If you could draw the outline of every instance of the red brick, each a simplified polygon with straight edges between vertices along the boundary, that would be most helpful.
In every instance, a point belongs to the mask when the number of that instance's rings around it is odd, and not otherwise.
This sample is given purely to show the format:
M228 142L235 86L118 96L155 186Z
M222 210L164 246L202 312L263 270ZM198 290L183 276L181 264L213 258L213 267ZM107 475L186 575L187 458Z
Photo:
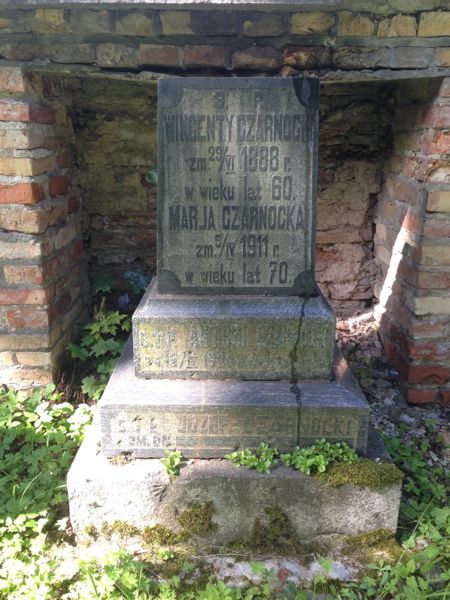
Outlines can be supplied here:
M22 92L26 91L28 86L24 76L20 67L0 67L0 90L8 92Z
M402 166L402 172L404 176L413 178L419 181L426 181L435 169L439 161L438 159L410 157L405 157Z
M256 46L236 51L232 57L232 68L239 69L273 70L280 68L281 64L281 60L280 53L275 49L271 47L258 47Z
M184 63L186 67L200 67L204 66L221 67L225 66L226 57L225 48L220 46L198 45L194 46L185 46L184 51Z
M78 240L80 241L75 242L73 250L73 259L78 260L83 256L84 252L84 248L82 240Z
M445 343L441 343L436 341L415 340L411 342L409 349L409 355L411 359L425 360L429 359L433 360L438 359L450 359L450 350Z
M405 202L411 205L416 205L419 197L420 189L420 185L415 180L399 176L397 176L386 179L386 189L390 197L400 201Z
M327 65L331 64L331 49L325 46L319 46L317 47L286 47L283 51L282 60L283 64L298 68L310 68Z
M440 402L446 407L450 407L450 388L439 389L439 393L438 397Z
M411 364L409 367L407 378L408 383L415 384L444 384L450 381L450 368L443 365L429 364Z
M423 142L423 151L428 154L433 154L446 155L450 154L450 131L446 130L429 130L424 133L422 144Z
M437 390L433 389L427 389L415 388L404 386L402 391L406 401L411 404L426 404L431 403L435 401L437 397Z
M178 67L182 66L181 48L173 45L156 45L144 44L139 47L139 52L138 61L139 65L149 65L171 67Z
M439 91L439 96L442 97L450 97L450 78L445 78L442 83L441 87Z
M78 199L76 197L72 196L68 198L67 209L68 214L72 214L77 212L79 207Z
M69 177L65 176L57 176L51 177L49 185L49 193L52 198L59 195L63 195L67 193L69 189L70 183Z
M3 268L6 281L10 284L20 284L24 283L29 284L41 284L44 282L43 271L41 267L36 265L5 265Z
M415 339L425 339L429 338L433 339L446 338L448 333L448 324L445 322L424 322L414 319L412 322L412 334Z
M67 313L71 306L72 301L71 300L71 296L69 292L63 293L63 295L50 305L49 310L50 319L52 322L59 318Z
M433 218L432 216L428 216L425 220L423 234L426 237L450 237L450 220L446 218L447 219L443 219Z
M9 185L0 185L0 204L33 204L42 201L45 197L45 193L43 187L37 183L19 183L21 184Z
M44 309L22 307L20 308L11 309L6 311L6 317L8 325L12 331L20 329L34 329L45 328L49 326L48 311Z
M422 120L422 124L426 127L431 128L450 128L450 105L438 104L430 107L424 116Z
M71 155L69 152L65 151L60 154L59 154L57 158L59 168L68 168L71 164Z
M0 121L11 121L28 122L49 124L55 122L55 115L53 110L45 106L35 105L25 102L0 101Z
M427 272L421 271L418 273L417 286L420 289L446 289L450 288L450 272Z
M51 290L36 289L38 290L22 289L18 290L0 289L0 305L30 304L34 305L45 304L51 294Z

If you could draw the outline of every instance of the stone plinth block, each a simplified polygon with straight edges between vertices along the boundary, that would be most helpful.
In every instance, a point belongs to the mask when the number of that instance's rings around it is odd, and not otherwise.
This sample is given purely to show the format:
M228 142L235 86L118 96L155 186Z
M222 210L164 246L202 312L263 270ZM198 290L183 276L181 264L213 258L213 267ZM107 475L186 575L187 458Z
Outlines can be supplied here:
M137 376L154 378L266 380L327 380L331 378L335 341L335 316L321 295L309 298L265 296L180 296L158 294L154 281L133 316L134 355Z
M363 455L366 449L369 406L342 358L336 358L332 382L288 382L197 380L141 379L135 374L130 340L115 370L99 403L103 454L111 457L123 453L131 453L137 457L162 457L166 449L179 449L187 457L215 458L239 448L257 448L260 442L268 442L282 451L289 451L297 445L306 446L323 437L333 441L346 441Z
M101 531L103 523L126 522L142 530L146 526L161 525L173 531L181 531L180 515L191 508L206 506L211 512L211 531L194 537L203 547L223 545L237 539L250 540L257 521L267 523L267 510L274 507L288 518L298 538L305 543L319 537L336 535L341 538L382 529L395 532L400 499L400 481L382 484L379 488L359 486L349 483L333 488L318 479L284 467L278 467L266 475L238 467L225 460L194 460L181 469L181 475L171 482L160 461L155 459L136 459L124 464L114 464L98 451L99 433L96 428L92 428L82 445L68 474L68 489L72 527L80 538L87 537L87 528L92 531L92 526ZM382 449L369 445L371 458L387 458Z

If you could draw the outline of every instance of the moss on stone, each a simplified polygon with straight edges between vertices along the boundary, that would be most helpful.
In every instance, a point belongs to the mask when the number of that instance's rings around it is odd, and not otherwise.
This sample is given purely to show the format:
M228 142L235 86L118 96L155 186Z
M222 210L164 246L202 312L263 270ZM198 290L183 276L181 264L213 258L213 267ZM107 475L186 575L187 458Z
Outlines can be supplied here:
M190 535L186 532L178 533L162 525L158 524L152 527L148 526L142 530L141 536L144 543L150 546L161 545L175 545L187 541Z
M98 538L98 532L96 528L93 524L87 524L84 530L86 535L90 537L95 540Z
M123 539L139 535L139 529L135 526L125 521L115 520L113 523L103 522L101 526L100 532L105 538L110 539L114 533L119 536Z
M355 558L361 564L377 563L381 560L389 564L395 563L405 555L405 551L398 543L392 530L386 529L379 529L374 531L351 536L346 538L343 547L343 553L348 556Z
M177 517L178 521L186 533L199 535L209 533L214 531L217 529L217 525L211 520L214 513L214 507L213 502L209 501L204 503L194 503Z
M271 552L275 550L279 553L284 554L297 554L301 545L294 528L286 514L282 511L280 507L275 505L264 509L269 521L265 524L258 518L255 519L252 533L249 540L249 549L256 550L262 552Z
M331 487L336 487L348 483L363 487L376 488L380 488L401 483L404 475L394 464L381 462L377 462L367 459L363 459L357 463L351 464L344 462L335 463L329 467L325 473L318 474L317 477Z

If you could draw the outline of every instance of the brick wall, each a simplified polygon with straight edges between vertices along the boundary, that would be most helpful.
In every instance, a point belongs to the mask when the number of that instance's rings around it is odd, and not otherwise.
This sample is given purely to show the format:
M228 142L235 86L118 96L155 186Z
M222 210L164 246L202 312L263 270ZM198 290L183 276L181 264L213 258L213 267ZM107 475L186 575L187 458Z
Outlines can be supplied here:
M157 4L146 3L145 8L117 2L109 4L90 2L80 7L75 3L66 8L35 0L34 6L16 1L13 8L0 8L0 54L4 59L21 60L45 59L60 64L95 64L102 68L126 69L191 70L210 68L241 72L250 70L276 72L283 68L289 73L293 70L425 69L449 67L450 6L447 0L379 0L371 3L361 0L347 0L324 2L318 5L261 2L243 2L212 8L210 4L199 2L195 9L183 8L182 3L161 10Z
M51 381L58 368L58 360L70 338L72 325L86 313L83 254L78 204L71 188L68 121L65 109L47 97L40 78L28 75L20 67L0 67L0 355L0 380L19 387Z
M139 121L142 128L153 127L152 118L134 109L131 96L123 106L98 104L83 82L91 77L91 90L108 74L110 91L118 80L145 95L160 74L292 76L302 73L322 79L317 278L333 306L344 313L359 311L372 302L374 277L377 272L381 334L390 357L400 371L408 401L449 400L449 359L448 200L449 172L448 79L450 75L450 4L448 0L380 0L369 5L361 0L345 0L295 4L262 2L215 5L201 3L184 7L183 1L165 7L147 2L141 5L116 2L60 5L23 0L0 8L0 97L4 105L0 142L0 261L0 349L3 381L47 380L57 368L56 360L86 302L79 205L83 205L84 237L92 274L110 267L121 273L129 267L150 270L154 265L153 235L147 225L154 220L155 190L144 173L154 166L153 142L140 135L133 164L128 163L129 133ZM378 199L378 218L374 261L372 232ZM117 187L105 184L109 172ZM398 106L393 127L391 115L396 102ZM393 139L394 151L385 165ZM133 206L129 188L138 200Z
M394 123L395 138L394 152L387 166L385 186L380 197L376 235L377 256L379 267L377 290L380 300L378 311L381 323L380 331L384 345L390 359L400 372L406 398L413 403L427 403L439 398L449 403L450 396L450 79L436 81L408 82L401 85L398 92L398 106Z

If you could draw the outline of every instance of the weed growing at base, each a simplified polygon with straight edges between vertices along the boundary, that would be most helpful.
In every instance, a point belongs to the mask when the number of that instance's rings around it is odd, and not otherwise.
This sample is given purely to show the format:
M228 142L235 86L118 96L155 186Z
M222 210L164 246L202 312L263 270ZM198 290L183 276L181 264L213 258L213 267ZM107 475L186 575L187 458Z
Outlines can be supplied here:
M112 372L123 349L125 342L123 335L131 330L131 322L129 317L116 311L111 311L100 309L97 313L93 322L83 326L87 333L81 338L79 345L70 343L67 347L73 359L85 363L89 373L82 380L82 391L94 400L98 400L101 396Z
M314 597L360 600L413 600L450 598L450 508L446 505L447 485L442 469L429 467L427 459L431 444L426 440L421 447L406 444L396 438L387 441L393 460L406 473L405 492L401 510L400 530L404 553L394 565L374 559L361 581L339 585L329 581L322 574L313 579L311 591L300 589L287 580L286 574L258 567L262 582L242 590L223 582L203 577L195 584L196 559L187 560L164 544L151 558L137 557L123 551L106 555L102 559L77 556L73 546L61 544L67 520L67 499L64 478L75 451L82 438L84 426L91 420L91 409L83 405L75 409L50 387L26 396L0 388L0 599L5 600L188 600L259 600L270 599L303 600ZM261 469L270 467L278 457L264 444L259 457ZM326 571L331 562L319 557L320 566ZM321 463L305 464L312 471L320 470ZM429 437L434 434L430 424Z

